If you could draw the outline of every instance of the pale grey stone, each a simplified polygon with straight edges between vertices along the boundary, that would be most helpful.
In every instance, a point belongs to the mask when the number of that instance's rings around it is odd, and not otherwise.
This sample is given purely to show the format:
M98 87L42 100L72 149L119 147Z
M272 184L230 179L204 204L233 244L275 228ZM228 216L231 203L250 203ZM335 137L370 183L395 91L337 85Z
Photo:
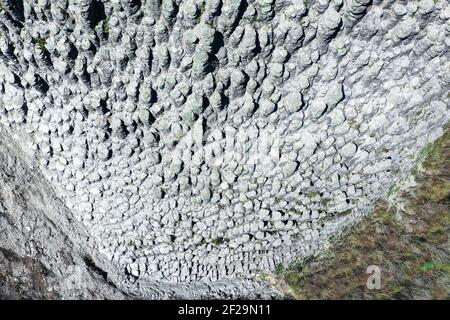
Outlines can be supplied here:
M0 43L0 157L0 170L6 174L0 204L18 227L12 232L8 222L0 219L0 227L8 235L0 237L0 247L21 251L20 243L33 243L42 248L42 259L60 279L76 277L62 257L72 257L86 279L78 289L84 299L98 287L97 298L114 298L124 293L137 298L204 298L269 296L272 292L255 280L258 273L315 253L329 236L337 234L368 211L394 181L407 175L420 149L440 135L444 124L450 119L448 110L450 6L447 1L392 2L390 6L371 0L257 1L184 0L100 1L24 1L23 12L10 1L3 1ZM83 257L91 257L94 265L103 269L108 279L97 278ZM334 217L322 226L321 218L351 209L351 214L343 218ZM73 298L66 281L60 286L62 298ZM26 200L33 213L11 202ZM41 231L30 234L24 226L35 225ZM42 228L33 218L54 223ZM10 196L7 190L19 190L24 196ZM31 182L40 187L28 194L22 183L32 190ZM91 14L101 6L105 17ZM60 235L47 241L41 234ZM348 204L348 197L358 201Z

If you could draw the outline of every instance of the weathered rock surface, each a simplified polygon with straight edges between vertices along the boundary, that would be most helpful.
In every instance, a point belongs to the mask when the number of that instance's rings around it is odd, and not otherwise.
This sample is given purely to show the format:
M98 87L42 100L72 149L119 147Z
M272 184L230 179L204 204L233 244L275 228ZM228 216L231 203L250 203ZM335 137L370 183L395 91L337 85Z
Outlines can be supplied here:
M442 134L442 126L449 120L450 58L450 6L448 1L284 0L158 0L136 1L100 0L17 1L1 0L0 5L0 146L2 187L0 203L0 261L35 261L40 270L48 270L43 288L55 288L42 296L57 297L205 297L269 296L273 294L256 280L257 275L274 269L276 265L313 254L329 238L367 213L376 200L384 196L392 183L408 174L421 147ZM75 288L64 281L74 274L84 280Z

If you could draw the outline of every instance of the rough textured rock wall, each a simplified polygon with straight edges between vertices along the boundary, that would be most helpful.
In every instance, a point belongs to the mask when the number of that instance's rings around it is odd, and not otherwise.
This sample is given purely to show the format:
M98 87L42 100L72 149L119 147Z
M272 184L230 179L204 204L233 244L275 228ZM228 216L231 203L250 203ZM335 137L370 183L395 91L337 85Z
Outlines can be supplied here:
M30 167L31 160L26 161L20 150L7 133L0 129L0 294L0 298L121 298L126 297L107 278L107 274L96 264L97 258L89 249L92 241L80 225L72 221L72 215L55 195L43 176L36 169Z
M449 59L450 9L449 1L291 0L128 0L30 1L2 0L0 7L0 90L0 123L10 137L28 154L23 162L40 171L67 208L63 209L88 233L92 255L109 262L103 267L123 291L150 297L163 297L171 294L198 295L250 294L262 289L254 280L258 274L317 251L329 238L368 212L374 202L385 194L391 184L408 173L421 147L441 134L443 124L449 120L450 63ZM65 222L61 224L78 245L86 241ZM17 232L27 233L23 226Z

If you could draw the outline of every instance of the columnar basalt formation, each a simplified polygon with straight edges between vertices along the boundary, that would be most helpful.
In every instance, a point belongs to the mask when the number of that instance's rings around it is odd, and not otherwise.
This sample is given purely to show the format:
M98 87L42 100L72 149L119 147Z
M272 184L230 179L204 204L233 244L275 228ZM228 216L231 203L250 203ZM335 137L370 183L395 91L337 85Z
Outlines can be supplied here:
M77 222L93 240L91 249L114 266L114 273L140 285L140 293L158 297L192 285L213 296L229 283L244 281L251 288L257 275L314 253L330 238L368 213L376 200L384 196L391 185L409 173L421 148L441 135L443 125L449 120L450 58L450 5L448 1L292 0L1 0L0 5L0 125L28 155L30 168L36 165Z

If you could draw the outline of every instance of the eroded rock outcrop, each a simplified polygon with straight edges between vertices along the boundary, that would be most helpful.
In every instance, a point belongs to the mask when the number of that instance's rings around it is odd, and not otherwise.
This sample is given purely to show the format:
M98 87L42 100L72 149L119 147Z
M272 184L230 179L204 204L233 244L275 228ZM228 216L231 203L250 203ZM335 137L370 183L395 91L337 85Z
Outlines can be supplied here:
M441 134L443 124L450 120L449 106L450 68L450 6L448 1L282 0L163 0L129 1L108 0L2 1L0 7L0 125L28 155L24 162L39 171L81 228L90 238L89 252L109 262L104 266L122 292L149 297L256 294L262 287L255 281L256 275L319 250L328 238L362 217L395 181L408 174L421 147ZM85 241L70 228L71 222L62 222L72 240L80 246ZM23 225L16 232L26 234Z

